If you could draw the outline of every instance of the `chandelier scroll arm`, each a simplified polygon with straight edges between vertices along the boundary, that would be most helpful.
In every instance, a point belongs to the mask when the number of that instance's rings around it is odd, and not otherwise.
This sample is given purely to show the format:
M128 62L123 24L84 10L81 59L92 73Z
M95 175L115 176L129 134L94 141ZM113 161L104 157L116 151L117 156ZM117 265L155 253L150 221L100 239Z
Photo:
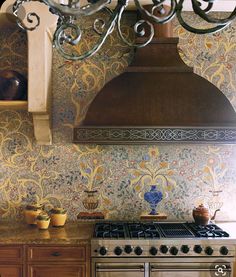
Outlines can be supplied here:
M134 25L134 29L135 33L141 35L139 36L144 36L145 34L145 30L143 29L139 31L140 30L138 30L141 25L145 23L150 27L150 35L146 42L142 44L138 44L132 43L127 40L122 33L121 26L121 20L125 7L122 7L122 8L119 13L117 21L117 26L119 35L123 42L127 45L131 47L139 48L144 47L149 44L152 40L154 36L154 29L153 24L149 22L144 20L140 20Z
M140 0L134 0L134 2L137 8L141 14L143 19L144 19L154 24L163 24L168 22L174 18L177 4L176 0L171 0L171 2L170 9L167 15L159 17L151 13L147 10L140 4ZM154 2L153 9L160 7L161 8L163 4L167 1L165 0L160 0L158 1L152 1Z
M27 31L33 31L40 25L41 21L40 17L35 12L29 12L25 18L21 19L19 13L20 7L29 2L40 2L46 5L51 13L59 17L57 28L54 34L54 45L63 57L67 59L76 61L86 59L99 51L109 35L113 32L116 25L117 27L119 36L126 45L139 48L148 45L154 37L154 24L164 24L170 21L176 16L181 26L188 31L197 34L205 34L218 32L228 26L236 17L236 5L232 12L224 18L217 18L209 14L217 0L152 0L151 9L145 9L141 0L133 0L135 6L141 17L134 26L134 31L136 35L143 37L147 33L145 28L150 28L150 31L145 38L145 43L142 39L142 44L136 43L128 39L122 31L121 24L121 20L125 10L130 0L118 0L113 11L109 9L108 5L112 3L112 0L87 0L87 4L82 5L80 0L67 0L64 4L58 0L15 0L13 7L13 14L16 18L19 27ZM74 22L83 16L90 16L100 11L105 11L109 13L109 18L104 20L102 17L98 17L94 22L92 27L94 32L99 36L96 44L81 54L77 53L73 50L69 51L66 45L75 46L81 42L82 32L81 27ZM183 15L183 4L189 1L195 15L211 25L204 29L191 26L191 23L186 22ZM164 3L168 3L168 9ZM206 5L203 7L203 1Z
M198 0L191 0L192 4L193 10L197 15L209 23L216 24L220 24L222 25L230 23L236 18L236 5L234 9L228 17L223 19L219 19L208 15L209 9L205 10L200 7L199 2ZM212 6L213 8L214 3L212 2L211 2Z
M18 14L20 7L24 5L26 3L31 1L29 0L16 0L13 5L12 8L12 12L16 19L16 22L19 27L25 31L34 31L40 24L40 18L37 13L33 12L27 14L26 19L27 23L31 24L31 26L29 27L24 23L22 19L19 18Z
M78 18L82 16L88 16L93 14L103 9L107 5L111 3L111 0L100 0L95 3L91 4L89 4L81 8L81 7L76 8L76 7L63 6L63 5L57 3L53 0L40 0L54 10L59 13L61 13L66 16L72 16L76 18Z
M64 24L58 27L58 28L55 33L54 38L54 44L57 49L62 56L66 59L77 61L85 59L90 57L98 51L102 46L106 40L107 38L112 32L113 31L118 18L119 12L123 7L124 5L124 1L118 1L117 5L113 12L112 13L109 9L105 9L110 15L111 16L109 22L105 25L108 26L106 30L103 34L101 34L100 38L94 47L85 53L81 55L69 54L64 50L61 43L61 39L65 34L65 30L69 27L71 28L76 30L78 36L77 35L74 39L68 38L65 39L66 43L71 45L75 45L79 43L81 38L81 32L77 30L79 28L78 26L71 23L69 24Z
M183 8L183 4L184 0L180 0L178 4L177 3L176 12L176 16L179 22L183 28L192 33L199 34L205 34L214 33L219 31L227 27L230 23L231 22L229 22L225 24L221 24L217 26L211 28L201 29L196 28L191 26L187 23L185 21L182 16Z
M206 13L210 12L214 5L214 1L202 0L205 2L207 2L207 6L208 7L204 8L204 12Z

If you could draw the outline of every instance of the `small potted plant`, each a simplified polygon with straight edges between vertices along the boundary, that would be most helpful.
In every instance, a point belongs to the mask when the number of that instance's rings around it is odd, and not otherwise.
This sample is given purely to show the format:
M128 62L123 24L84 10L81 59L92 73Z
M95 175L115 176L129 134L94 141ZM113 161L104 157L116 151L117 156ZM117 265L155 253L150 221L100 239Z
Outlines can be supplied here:
M31 225L35 225L37 224L36 221L37 216L42 212L42 205L36 204L30 204L32 205L27 205L25 208L24 212L26 223Z
M37 217L37 225L40 230L44 230L48 229L50 221L50 218L47 213L40 213Z
M65 224L67 217L67 213L65 209L61 208L53 208L51 211L51 218L52 226L57 227L63 227Z

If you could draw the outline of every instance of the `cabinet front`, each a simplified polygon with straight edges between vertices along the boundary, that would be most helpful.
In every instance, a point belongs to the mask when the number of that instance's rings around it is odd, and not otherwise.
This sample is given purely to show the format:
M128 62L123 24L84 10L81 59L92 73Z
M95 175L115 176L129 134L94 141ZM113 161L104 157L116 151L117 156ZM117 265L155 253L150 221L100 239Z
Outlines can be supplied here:
M209 277L216 276L233 277L232 270L232 268L230 264L222 265L220 264L218 265L214 263L175 263L163 264L159 263L161 264L151 264L150 269L150 277Z
M49 265L33 265L29 266L28 275L28 277L87 277L86 274L86 272L85 265L76 265L78 266L72 265L62 265L64 266L53 265L47 266Z
M23 251L22 247L18 246L1 246L0 249L0 262L4 263L5 262L11 262L9 261L16 263L21 262L22 260L23 255Z
M55 246L49 247L33 246L28 248L28 259L29 261L38 262L43 262L41 261L49 262L66 261L71 262L75 261L79 262L83 262L86 261L86 247L82 246L78 246L74 247L70 246L69 247Z
M22 270L21 266L16 266L12 265L10 266L0 266L0 277L20 277L24 276L22 274Z
M103 263L99 264L98 262L95 267L95 274L92 276L101 277L144 277L145 275L144 270L145 272L144 264L140 263L141 264L123 263L108 263L110 264Z

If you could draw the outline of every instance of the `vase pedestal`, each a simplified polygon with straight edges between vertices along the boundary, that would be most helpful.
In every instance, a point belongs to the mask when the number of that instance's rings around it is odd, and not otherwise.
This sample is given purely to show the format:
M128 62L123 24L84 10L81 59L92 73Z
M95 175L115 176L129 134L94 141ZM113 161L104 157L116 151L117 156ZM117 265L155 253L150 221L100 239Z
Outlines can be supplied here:
M155 215L151 215L147 213L142 213L140 216L140 220L154 221L158 221L165 220L167 219L167 215L164 213L159 213Z
M81 212L77 215L77 219L80 220L101 220L105 219L105 217L103 213L101 212Z

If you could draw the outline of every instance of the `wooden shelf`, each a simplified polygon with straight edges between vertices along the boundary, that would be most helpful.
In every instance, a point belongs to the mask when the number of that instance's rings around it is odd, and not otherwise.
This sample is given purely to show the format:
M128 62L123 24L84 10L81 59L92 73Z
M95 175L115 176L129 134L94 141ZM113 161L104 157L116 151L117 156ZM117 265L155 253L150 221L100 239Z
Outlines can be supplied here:
M8 101L4 100L0 100L0 110L28 110L28 101L16 100Z

